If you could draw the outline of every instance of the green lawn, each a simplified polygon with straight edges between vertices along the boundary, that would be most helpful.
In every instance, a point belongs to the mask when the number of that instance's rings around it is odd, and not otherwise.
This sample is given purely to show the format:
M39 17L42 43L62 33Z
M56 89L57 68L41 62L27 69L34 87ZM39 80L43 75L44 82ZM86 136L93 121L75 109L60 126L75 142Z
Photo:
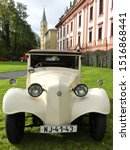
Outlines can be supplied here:
M81 81L87 85L88 85L89 88L92 88L97 86L98 88L97 80L102 79L103 81L104 82L102 87L106 90L108 94L111 99L113 98L113 70L111 69L104 68L94 67L90 67L82 66L82 79Z
M15 62L11 61L3 62L1 60L0 65L0 73L3 72L8 72L19 71L26 70L27 67L26 66L27 63L26 62L22 62L18 61L20 62Z
M2 108L0 110L0 149L3 150L7 150L5 149L12 150L112 150L113 145L112 141L113 141L112 129L113 131L112 124L112 109L111 112L108 116L107 129L106 134L104 138L101 142L96 142L91 138L89 134L87 125L82 128L79 133L73 134L40 134L36 133L37 128L29 129L31 128L26 129L25 134L23 139L19 144L15 145L10 144L7 139L5 132L5 124L4 126L5 120L5 115L2 111ZM91 88L97 86L97 80L99 79L103 79L104 83L103 88L105 88L108 94L111 101L111 106L112 104L112 70L110 69L105 69L93 67L89 67L83 66L82 69L82 83L83 83L87 84L89 88ZM5 93L11 86L8 84L8 80L0 80L0 106L2 107L2 99ZM26 78L25 77L21 77L17 79L17 87L20 87L24 88L25 86L25 82ZM26 68L25 64L22 65ZM19 69L19 64L18 67Z

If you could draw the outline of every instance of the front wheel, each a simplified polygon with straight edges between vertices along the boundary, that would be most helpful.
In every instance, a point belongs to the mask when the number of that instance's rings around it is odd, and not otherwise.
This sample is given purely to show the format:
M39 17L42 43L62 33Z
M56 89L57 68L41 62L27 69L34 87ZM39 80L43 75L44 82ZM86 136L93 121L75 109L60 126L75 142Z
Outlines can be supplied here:
M25 113L15 113L17 114L6 115L6 124L5 122L6 126L6 133L9 141L13 144L15 144L19 142L22 138L24 133L25 121Z
M106 115L101 114L97 113L90 113L89 116L89 131L93 139L97 141L101 141L103 138L105 134L106 128Z

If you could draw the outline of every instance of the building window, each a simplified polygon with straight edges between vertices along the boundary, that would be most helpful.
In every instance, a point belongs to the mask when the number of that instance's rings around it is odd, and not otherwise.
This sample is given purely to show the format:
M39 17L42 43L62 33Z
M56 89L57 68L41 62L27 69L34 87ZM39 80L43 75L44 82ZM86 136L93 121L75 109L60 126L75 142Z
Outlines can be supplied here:
M79 16L79 27L81 27L81 13Z
M66 47L68 50L69 45L68 41L68 37L66 40Z
M79 32L78 35L78 44L80 47L81 43L81 32Z
M73 31L73 20L71 23L71 31Z
M57 42L57 49L59 49L59 42Z
M62 41L60 41L60 51L62 48Z
M62 38L62 27L60 30L60 38Z
M69 32L69 25L67 25L67 35Z
M93 20L93 7L94 6L90 7L90 20Z
M102 38L102 27L99 27L98 30L98 40L101 40Z
M103 14L103 0L99 0L99 15Z
M111 0L111 9L113 9L113 0Z
M63 50L65 50L65 40L63 40Z
M111 22L111 27L110 36L113 37L113 22Z
M63 36L65 36L65 25L63 28Z
M57 38L59 41L59 30L57 33Z
M92 40L92 29L90 29L89 34L89 41L91 44Z
M72 35L70 38L70 47L72 47Z

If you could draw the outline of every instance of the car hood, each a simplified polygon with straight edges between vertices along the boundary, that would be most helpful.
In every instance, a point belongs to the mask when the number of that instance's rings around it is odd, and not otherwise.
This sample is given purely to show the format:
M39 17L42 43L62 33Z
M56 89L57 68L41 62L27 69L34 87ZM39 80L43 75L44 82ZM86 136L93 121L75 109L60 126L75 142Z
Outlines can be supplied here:
M68 88L69 86L74 84L75 85L79 83L80 81L80 77L79 70L64 68L55 68L47 67L49 68L39 69L37 70L33 73L29 74L28 81L28 86L29 86L33 83L38 83L44 87L54 85L58 82L60 86L61 83L62 84L66 85Z

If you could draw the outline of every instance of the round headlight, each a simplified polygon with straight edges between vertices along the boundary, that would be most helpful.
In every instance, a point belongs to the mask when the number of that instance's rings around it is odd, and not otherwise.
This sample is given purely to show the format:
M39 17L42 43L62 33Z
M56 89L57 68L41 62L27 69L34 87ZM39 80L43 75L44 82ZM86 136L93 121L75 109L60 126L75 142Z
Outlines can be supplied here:
M81 97L85 96L88 92L88 87L86 85L82 84L78 84L74 89L74 93L78 96Z
M43 91L43 89L40 84L32 84L28 89L28 93L33 97L37 97L41 95Z

